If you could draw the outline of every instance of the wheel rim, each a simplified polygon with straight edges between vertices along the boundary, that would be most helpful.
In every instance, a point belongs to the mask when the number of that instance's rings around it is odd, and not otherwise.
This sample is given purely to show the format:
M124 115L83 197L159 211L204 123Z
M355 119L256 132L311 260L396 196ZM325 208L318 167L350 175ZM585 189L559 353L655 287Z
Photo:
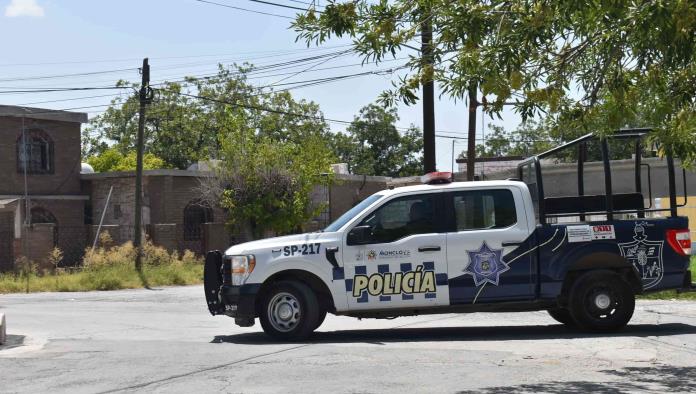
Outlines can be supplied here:
M622 304L621 297L612 289L608 287L597 287L590 290L587 295L585 305L591 317L597 320L605 320L613 318Z
M299 323L301 316L301 311L299 302L295 296L286 292L282 292L275 295L268 304L268 309L267 311L269 320L273 328L281 332L287 332L293 330Z

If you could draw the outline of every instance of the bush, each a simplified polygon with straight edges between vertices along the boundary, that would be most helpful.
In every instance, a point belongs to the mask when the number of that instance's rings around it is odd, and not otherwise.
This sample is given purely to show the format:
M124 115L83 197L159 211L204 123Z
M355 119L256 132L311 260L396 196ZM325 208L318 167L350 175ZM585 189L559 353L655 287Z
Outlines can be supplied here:
M170 254L166 249L154 245L148 240L143 246L143 271L141 276L135 269L134 265L136 250L131 242L113 246L113 241L106 231L100 235L100 247L93 249L86 249L81 268L71 272L62 272L62 270L48 271L42 274L37 273L36 264L24 258L17 261L17 272L7 274L0 274L0 293L55 291L70 291L111 290L130 288L141 288L147 285L156 286L197 284L202 282L203 260L187 249L182 255L175 251ZM58 263L62 258L62 251L54 250L51 255Z

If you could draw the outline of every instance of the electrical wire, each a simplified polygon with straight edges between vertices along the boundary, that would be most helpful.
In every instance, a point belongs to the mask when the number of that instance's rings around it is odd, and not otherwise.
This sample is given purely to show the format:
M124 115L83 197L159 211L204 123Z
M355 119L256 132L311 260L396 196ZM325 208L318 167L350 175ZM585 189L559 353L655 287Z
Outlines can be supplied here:
M346 50L332 57L326 58L328 59L323 59L315 64L311 65L304 69L296 72L273 83L269 86L274 86L285 80L291 79L300 74L310 71L319 65L324 64L339 57L352 52L352 50Z
M192 55L154 57L150 57L150 60L161 60L210 57L223 56L250 55L251 54L271 54L268 56L279 56L290 55L294 53L305 52L312 52L330 49L344 48L352 45L351 43L317 48L305 48L278 50L250 51L230 53L218 54ZM106 59L94 60L90 59L54 62L24 63L0 63L0 67L20 67L33 66L56 65L78 64L111 63L139 61L143 58L120 58L118 59Z
M252 2L258 3L285 8L289 9L298 10L305 12L307 11L307 9L293 6L271 2L262 0L248 0ZM317 10L317 12L321 13L321 11Z
M324 53L308 57L296 58L292 58L288 60L284 60L280 63L276 62L262 63L253 70L246 74L253 74L262 72L266 69L270 70L275 69L280 70L284 68L290 69L294 67L299 67L304 63L325 57L333 56L345 51L331 51L333 52ZM189 63L172 65L164 67L158 67L158 70L164 70L199 64L208 66L210 62L202 63ZM81 73L81 75L61 75L61 77L81 78L89 76L95 73L103 73L103 71L94 71L96 72ZM254 58L246 58L246 60L260 59L262 58L275 57L276 55L264 56ZM106 80L92 81L95 83L104 83L113 82L113 79ZM44 85L39 89L53 88L59 85ZM37 87L12 87L12 89L33 89ZM179 74L166 76L164 78L176 77L177 78L184 78ZM218 76L217 72L213 73L206 73L205 76ZM293 56L293 53L280 55L283 57ZM61 82L62 86L66 82ZM244 59L235 59L239 61ZM5 89L10 87L1 87ZM214 70L218 71L219 69Z
M69 74L37 76L16 78L8 78L0 79L0 82L27 81L28 80L39 80L61 78L67 77L84 76L89 76L93 75L113 73L138 70L137 66L136 68L129 68L113 70L96 71L90 72Z
M270 13L266 12L238 7L206 0L194 0L198 2L209 4L223 7L242 11L271 16L287 19L294 20L295 18L288 16L277 14Z

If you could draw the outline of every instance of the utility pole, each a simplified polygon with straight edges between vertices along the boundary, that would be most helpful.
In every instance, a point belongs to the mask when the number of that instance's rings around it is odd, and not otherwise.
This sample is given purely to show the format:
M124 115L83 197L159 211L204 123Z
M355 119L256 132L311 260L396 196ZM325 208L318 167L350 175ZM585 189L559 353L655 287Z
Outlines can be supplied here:
M137 137L137 152L136 173L135 196L135 230L134 245L136 249L136 256L135 267L140 273L142 269L142 185L144 138L145 115L146 105L150 103L152 99L151 90L149 86L150 78L150 72L148 58L144 58L141 72L142 76L141 86L139 94L140 105L139 112L139 119Z
M423 109L423 124L424 162L424 173L436 172L435 146L435 126L434 103L434 81L433 83L434 64L432 42L432 19L430 9L424 9L428 12L423 12L421 16L423 20L421 23L421 54L423 74L425 78L422 83L423 93L422 101Z
M477 108L480 104L477 99L477 85L473 82L469 84L468 93L468 106L469 110L468 123L468 135L467 158L467 181L473 181L475 172L475 160L476 154L475 150L476 146L476 114Z

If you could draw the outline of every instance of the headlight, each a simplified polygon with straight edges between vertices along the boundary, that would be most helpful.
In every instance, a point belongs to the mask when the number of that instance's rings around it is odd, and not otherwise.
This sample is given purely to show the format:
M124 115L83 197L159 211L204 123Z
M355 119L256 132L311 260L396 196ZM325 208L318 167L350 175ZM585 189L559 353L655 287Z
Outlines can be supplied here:
M231 260L232 281L232 285L236 286L240 286L245 283L247 279L253 270L255 266L255 257L252 255L245 255L243 256L230 256Z

